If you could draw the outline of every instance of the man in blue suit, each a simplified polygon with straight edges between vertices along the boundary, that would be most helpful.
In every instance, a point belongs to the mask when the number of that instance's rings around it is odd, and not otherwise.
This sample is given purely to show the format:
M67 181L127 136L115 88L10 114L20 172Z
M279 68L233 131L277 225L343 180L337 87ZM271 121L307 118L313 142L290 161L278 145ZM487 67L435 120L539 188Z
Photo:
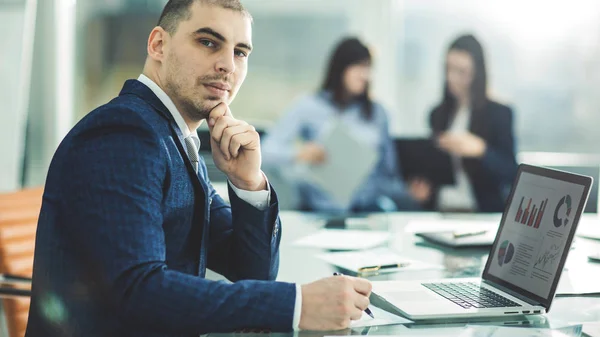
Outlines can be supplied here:
M281 225L278 215L277 197L260 168L261 162L259 137L253 127L233 117L228 107L247 74L247 59L251 51L251 19L238 0L172 0L167 3L157 27L151 32L148 42L148 55L142 75L136 80L127 81L118 97L88 114L69 133L56 151L49 170L37 232L31 306L26 336L191 336L211 332L226 332L244 328L264 328L276 331L288 331L294 328L320 330L346 328L352 319L359 319L367 306L371 287L369 281L348 277L331 277L302 285L274 281L278 271ZM208 179L205 164L198 154L199 141L195 131L205 119L209 123L213 160L229 179L230 206L217 194ZM206 267L219 272L234 283L211 281L204 279Z

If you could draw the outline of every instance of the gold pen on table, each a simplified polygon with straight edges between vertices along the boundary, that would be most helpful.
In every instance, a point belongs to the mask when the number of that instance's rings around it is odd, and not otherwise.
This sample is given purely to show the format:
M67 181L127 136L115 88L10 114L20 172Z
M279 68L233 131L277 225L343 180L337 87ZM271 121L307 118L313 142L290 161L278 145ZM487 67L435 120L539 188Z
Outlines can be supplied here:
M456 238L460 238L464 237L475 236L485 234L489 231L485 230L480 230L482 231L463 232L453 232L453 237Z
M410 264L409 262L405 262L403 263L399 263L383 265L369 266L359 268L358 271L360 273L366 273L378 271L384 269L390 269L401 268L409 266Z

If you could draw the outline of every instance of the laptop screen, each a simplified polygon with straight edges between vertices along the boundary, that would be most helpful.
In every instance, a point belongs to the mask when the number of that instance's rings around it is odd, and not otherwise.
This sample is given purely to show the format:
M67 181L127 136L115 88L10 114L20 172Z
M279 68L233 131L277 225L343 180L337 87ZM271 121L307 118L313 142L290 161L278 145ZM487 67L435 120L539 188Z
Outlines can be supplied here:
M490 275L492 280L522 294L535 294L534 298L544 299L541 303L549 303L554 293L562 267L572 240L575 226L586 200L589 189L589 179L581 179L586 177L570 175L560 172L558 176L544 175L521 169L504 214L502 223L489 256L484 277ZM575 177L579 179L561 179L561 174L567 177Z

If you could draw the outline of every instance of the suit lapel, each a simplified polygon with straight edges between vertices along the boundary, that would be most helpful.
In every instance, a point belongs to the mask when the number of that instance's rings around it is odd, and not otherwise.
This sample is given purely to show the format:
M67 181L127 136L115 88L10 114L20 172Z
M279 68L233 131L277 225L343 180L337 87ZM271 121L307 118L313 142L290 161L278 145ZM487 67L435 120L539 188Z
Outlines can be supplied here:
M170 112L153 92L144 84L136 80L127 80L120 94L132 94L139 97L152 106L157 113L165 119L171 132L171 135L182 158L187 171L191 178L195 193L194 208L194 214L195 224L200 226L201 231L198 239L201 240L200 250L199 254L198 273L203 278L205 274L207 256L206 256L208 240L207 236L210 213L210 202L207 201L208 195L208 186L207 182L199 177L199 173L195 171L187 153L183 134ZM204 212L199 212L199 210L204 210Z
M156 112L166 119L179 152L182 157L189 175L190 175L194 185L206 194L206 190L203 185L190 160L185 147L185 141L182 133L169 110L166 107L154 93L152 90L142 83L136 80L128 80L125 83L120 95L127 94L132 94L141 98L152 106Z

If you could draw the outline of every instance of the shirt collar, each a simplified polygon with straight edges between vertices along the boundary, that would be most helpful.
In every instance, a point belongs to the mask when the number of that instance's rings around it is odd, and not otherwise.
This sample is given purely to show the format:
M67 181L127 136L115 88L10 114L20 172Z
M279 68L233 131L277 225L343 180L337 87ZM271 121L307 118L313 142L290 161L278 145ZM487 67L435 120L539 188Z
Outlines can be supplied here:
M200 147L200 141L198 137L196 132L191 132L185 121L173 102L169 96L152 80L143 74L139 75L138 80L145 85L154 93L170 112L179 128L181 131L184 138L191 136L195 143L198 150Z

